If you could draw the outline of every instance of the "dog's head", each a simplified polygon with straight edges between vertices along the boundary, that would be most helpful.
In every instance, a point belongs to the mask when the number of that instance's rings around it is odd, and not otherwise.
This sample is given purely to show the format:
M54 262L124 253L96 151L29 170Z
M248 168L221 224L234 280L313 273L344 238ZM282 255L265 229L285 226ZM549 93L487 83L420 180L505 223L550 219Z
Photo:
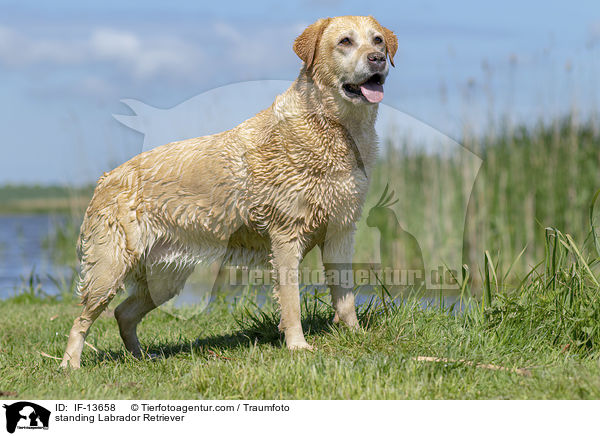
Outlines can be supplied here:
M383 99L383 87L388 71L387 57L392 66L394 66L393 58L399 44L393 32L379 24L373 17L349 16L332 18L321 19L309 26L294 42L294 51L303 60L307 74L310 74L315 82L322 86L330 87L344 99L355 104L377 104Z

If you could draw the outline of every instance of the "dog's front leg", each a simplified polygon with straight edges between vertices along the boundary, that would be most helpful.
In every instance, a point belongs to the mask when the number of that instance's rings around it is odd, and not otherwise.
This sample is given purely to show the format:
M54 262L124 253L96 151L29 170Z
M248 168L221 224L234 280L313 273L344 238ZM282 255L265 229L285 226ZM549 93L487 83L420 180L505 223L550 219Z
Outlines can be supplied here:
M335 310L334 323L341 321L350 327L354 328L358 327L358 323L355 306L353 273L352 262L354 242L354 231L350 229L328 234L322 248L322 257L326 275L327 283L330 288L333 306Z
M279 301L281 318L279 326L279 330L283 332L285 336L286 344L289 349L313 349L306 341L303 334L301 323L301 314L298 281L298 269L301 257L299 248L295 242L284 242L275 240L272 241L273 263L277 274L276 295Z

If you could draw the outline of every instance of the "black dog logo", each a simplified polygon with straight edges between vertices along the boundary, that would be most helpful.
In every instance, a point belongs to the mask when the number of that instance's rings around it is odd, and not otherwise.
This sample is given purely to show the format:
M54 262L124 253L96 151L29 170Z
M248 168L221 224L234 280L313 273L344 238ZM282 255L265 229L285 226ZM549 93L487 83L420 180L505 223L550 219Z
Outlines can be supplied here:
M10 405L2 405L6 410L6 426L8 433L13 433L20 422L19 428L38 429L48 429L50 415L50 411L34 403L23 401L21 402L17 402Z

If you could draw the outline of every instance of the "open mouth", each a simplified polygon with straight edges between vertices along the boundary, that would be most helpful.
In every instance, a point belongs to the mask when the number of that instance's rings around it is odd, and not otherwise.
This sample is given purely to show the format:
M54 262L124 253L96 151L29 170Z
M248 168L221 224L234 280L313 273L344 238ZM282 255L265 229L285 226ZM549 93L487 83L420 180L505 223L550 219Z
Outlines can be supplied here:
M361 84L354 84L346 83L341 86L348 98L355 99L363 99L371 103L379 103L383 98L384 93L383 86L384 78L379 74L374 74L366 81Z

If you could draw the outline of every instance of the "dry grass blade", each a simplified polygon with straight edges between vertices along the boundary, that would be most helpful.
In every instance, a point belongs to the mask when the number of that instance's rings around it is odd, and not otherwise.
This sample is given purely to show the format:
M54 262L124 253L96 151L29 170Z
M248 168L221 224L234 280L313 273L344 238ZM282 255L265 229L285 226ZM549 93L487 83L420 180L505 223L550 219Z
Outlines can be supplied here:
M93 350L96 352L99 352L99 350L95 347L86 341L84 341L84 344L88 346ZM69 337L68 335L64 335L65 337Z
M57 360L62 360L61 358L50 355L42 351L40 351L40 354L44 357L51 358Z
M500 371L506 371L515 373L524 376L531 376L531 372L527 369L519 368L514 369L495 365L491 364L485 364L469 361L462 359L454 360L456 359L441 358L430 356L418 356L412 359L418 361L434 362L451 363L460 363L478 368Z

